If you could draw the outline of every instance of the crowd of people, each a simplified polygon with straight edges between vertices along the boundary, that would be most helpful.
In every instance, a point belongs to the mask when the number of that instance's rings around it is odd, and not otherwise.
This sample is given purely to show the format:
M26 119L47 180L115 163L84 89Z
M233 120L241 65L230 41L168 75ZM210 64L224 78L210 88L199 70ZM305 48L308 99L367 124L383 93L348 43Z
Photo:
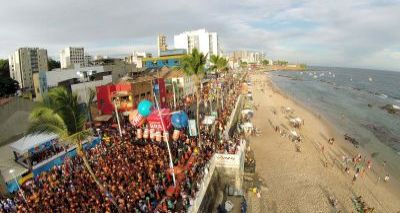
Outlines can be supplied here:
M30 158L33 166L37 164L38 163L50 158L55 155L65 150L66 147L61 146L58 142L54 142L52 146L48 148L45 148L40 151L36 152L33 153Z
M226 86L226 94L222 96L225 108L219 110L214 129L202 124L200 128L201 145L197 137L191 137L182 130L178 140L169 142L174 169L170 169L168 149L165 142L158 142L153 139L138 139L135 128L127 122L122 122L123 134L121 138L117 128L113 128L109 122L100 127L99 132L103 139L100 143L93 148L86 151L86 156L95 175L98 179L98 184L87 170L81 157L66 157L62 165L56 166L52 169L37 176L32 180L25 183L22 187L23 193L18 193L15 200L12 200L13 205L7 203L8 209L4 212L12 212L16 210L20 212L62 212L66 209L70 212L114 212L118 211L127 212L185 212L193 203L204 175L207 171L208 162L215 153L236 153L242 140L241 135L236 133L229 139L222 136L235 105L239 91L238 84L231 83ZM175 175L176 185L174 182Z

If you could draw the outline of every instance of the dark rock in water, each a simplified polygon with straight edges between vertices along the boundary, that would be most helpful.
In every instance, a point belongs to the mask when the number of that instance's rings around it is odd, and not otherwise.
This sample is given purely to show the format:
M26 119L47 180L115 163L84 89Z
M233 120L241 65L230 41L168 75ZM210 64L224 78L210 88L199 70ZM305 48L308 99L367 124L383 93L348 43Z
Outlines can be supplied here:
M386 110L388 113L393 114L400 114L400 109L398 108L399 107L392 104L388 104L380 108Z
M398 135L397 135L389 129L386 128L386 127L374 124L369 124L361 124L365 127L372 132L375 137L381 142L387 145L397 151L399 151L400 145L400 139Z
M372 108L372 105L370 104L368 104L368 107Z
M372 154L371 152L371 157L374 158L378 156L379 154L379 152L373 152Z

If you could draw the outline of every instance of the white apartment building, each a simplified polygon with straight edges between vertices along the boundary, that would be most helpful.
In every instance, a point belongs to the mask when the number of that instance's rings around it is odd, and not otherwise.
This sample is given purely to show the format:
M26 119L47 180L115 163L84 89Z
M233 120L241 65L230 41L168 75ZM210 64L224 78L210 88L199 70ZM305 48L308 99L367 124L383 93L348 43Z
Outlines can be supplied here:
M86 66L85 65L84 48L82 47L66 47L65 49L61 50L60 57L61 68L64 69L73 68L75 64L79 64L82 67Z
M33 73L37 73L40 71L48 71L48 58L46 49L34 48L24 47L26 48L20 48L9 56L9 61L10 77L18 82L21 89L29 90L33 90L34 87L33 82Z
M143 58L147 57L145 52L141 52L133 51L134 52L126 57L125 58L125 62L129 64L135 64L136 66L136 68L143 68Z
M204 29L198 29L200 30L190 31L184 32L177 35L174 35L174 47L178 49L184 49L189 53L191 53L192 49L196 48L205 55L207 55L208 59L212 55L220 55L220 52L218 36L216 32L208 32Z

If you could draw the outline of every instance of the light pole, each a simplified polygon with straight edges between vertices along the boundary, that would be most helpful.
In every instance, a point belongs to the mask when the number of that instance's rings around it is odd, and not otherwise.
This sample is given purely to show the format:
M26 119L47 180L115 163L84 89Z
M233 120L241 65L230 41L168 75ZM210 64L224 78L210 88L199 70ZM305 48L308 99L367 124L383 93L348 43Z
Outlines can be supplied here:
M19 191L21 194L26 204L28 204L28 203L25 197L24 193L21 188L15 176L14 175L14 169L10 169L9 172L9 174L11 174L16 183L18 187Z

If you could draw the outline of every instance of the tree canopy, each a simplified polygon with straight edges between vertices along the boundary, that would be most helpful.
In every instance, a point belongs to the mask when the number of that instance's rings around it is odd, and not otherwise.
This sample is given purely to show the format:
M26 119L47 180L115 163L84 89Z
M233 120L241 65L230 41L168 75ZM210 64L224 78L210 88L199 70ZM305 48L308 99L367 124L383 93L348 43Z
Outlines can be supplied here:
M199 52L196 48L194 48L191 53L182 58L181 66L183 69L186 75L191 76L195 76L200 79L204 76L205 72L204 67L206 63L206 58L203 53Z
M0 59L0 76L4 76L8 77L10 76L9 69L9 63L8 59Z
M0 59L0 97L2 97L16 93L16 92L19 88L19 86L18 82L11 78L10 77L9 67L9 63L8 59Z
M13 79L9 77L6 77L0 76L0 97L2 97L10 95L15 94L19 88L19 83Z
M228 61L223 57L221 57L217 55L212 55L210 58L210 62L212 63L211 70L218 72L224 71L228 69Z
M58 68L62 67L61 66L60 61L57 61L51 58L48 58L48 69L50 70Z
M263 61L262 59L262 65L267 66L265 65L269 65L269 61L264 59Z

